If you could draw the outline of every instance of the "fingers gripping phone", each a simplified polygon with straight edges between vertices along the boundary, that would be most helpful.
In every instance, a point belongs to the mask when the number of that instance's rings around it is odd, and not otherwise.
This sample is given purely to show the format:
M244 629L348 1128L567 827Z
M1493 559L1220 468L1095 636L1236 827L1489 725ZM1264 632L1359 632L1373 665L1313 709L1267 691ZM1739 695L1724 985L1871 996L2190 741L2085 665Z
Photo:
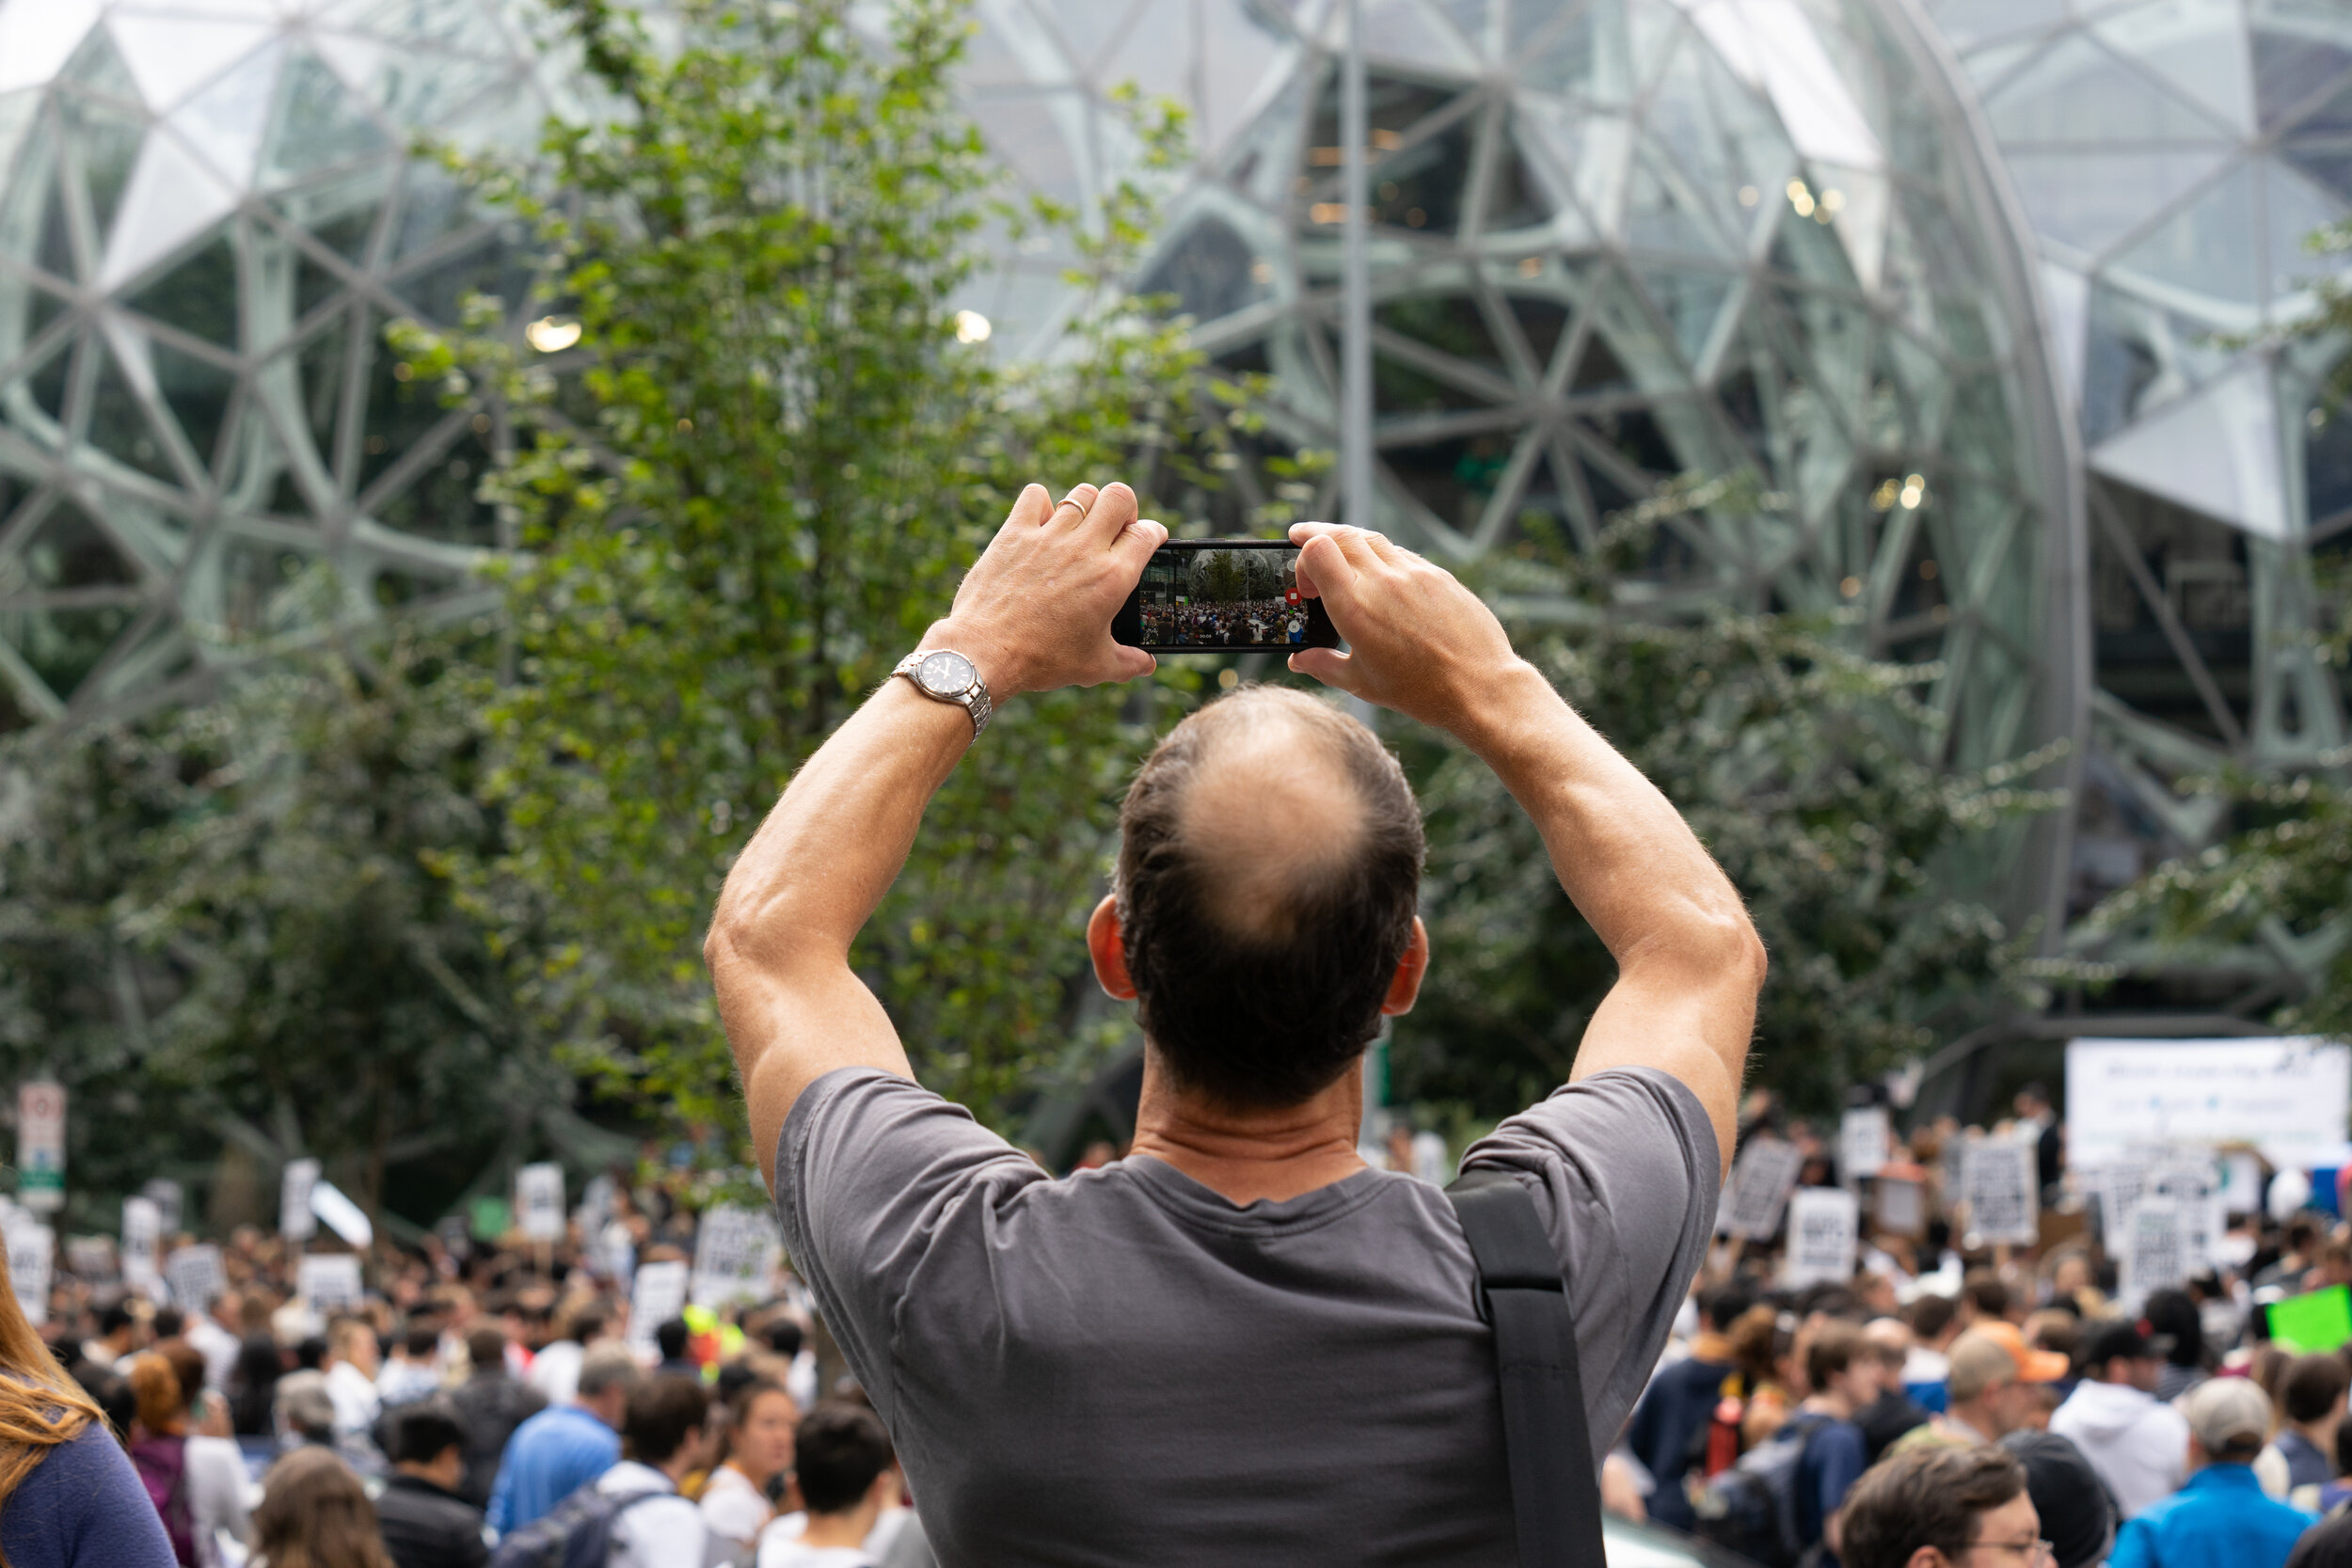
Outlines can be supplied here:
M1304 647L1336 647L1342 642L1319 598L1308 597L1298 590L1296 571L1300 548L1284 541L1170 541L1155 550L1136 589L1112 621L1114 641L1155 654L1210 654L1252 650L1290 652Z

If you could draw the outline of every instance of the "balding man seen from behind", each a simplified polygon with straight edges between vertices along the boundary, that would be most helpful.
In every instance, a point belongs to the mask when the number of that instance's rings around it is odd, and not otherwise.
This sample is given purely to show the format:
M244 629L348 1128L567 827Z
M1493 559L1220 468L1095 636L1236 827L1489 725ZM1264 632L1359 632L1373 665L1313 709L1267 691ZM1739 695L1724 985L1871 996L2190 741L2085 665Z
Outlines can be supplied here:
M1023 692L1147 676L1154 661L1107 630L1165 533L1117 483L1053 501L1032 485L909 660L804 766L732 869L706 948L789 1251L858 1380L889 1427L931 1544L947 1564L1496 1564L1516 1555L1494 1349L1463 1227L1439 1190L1358 1157L1363 1052L1387 1017L1408 1012L1433 957L1416 909L1423 849L1420 810L1396 762L1362 724L1304 690L1245 689L1186 718L1144 761L1124 803L1115 886L1085 933L1104 990L1136 1005L1147 1057L1131 1156L1056 1181L963 1110L917 1085L883 1005L849 967L850 945L902 866L928 802L998 705ZM1588 1022L1568 1084L1468 1149L1464 1168L1507 1172L1526 1189L1565 1274L1594 1453L1605 1453L1656 1359L1709 1238L1765 958L1738 895L1671 805L1516 653L1492 612L1443 570L1373 532L1311 523L1294 528L1301 594L1321 597L1348 651L1300 649L1292 671L1452 734L1494 770L1540 829L1564 887L1618 961L1618 978Z

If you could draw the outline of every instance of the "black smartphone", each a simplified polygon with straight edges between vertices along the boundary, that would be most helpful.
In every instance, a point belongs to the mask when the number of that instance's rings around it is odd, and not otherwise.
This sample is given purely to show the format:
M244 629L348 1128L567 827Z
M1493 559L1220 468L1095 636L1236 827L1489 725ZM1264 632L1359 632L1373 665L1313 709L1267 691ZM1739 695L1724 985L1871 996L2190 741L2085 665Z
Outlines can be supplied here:
M1153 553L1136 590L1113 620L1114 641L1156 654L1217 653L1253 650L1288 652L1302 647L1337 647L1341 641L1320 600L1300 594L1295 577L1299 547L1285 541L1169 541Z

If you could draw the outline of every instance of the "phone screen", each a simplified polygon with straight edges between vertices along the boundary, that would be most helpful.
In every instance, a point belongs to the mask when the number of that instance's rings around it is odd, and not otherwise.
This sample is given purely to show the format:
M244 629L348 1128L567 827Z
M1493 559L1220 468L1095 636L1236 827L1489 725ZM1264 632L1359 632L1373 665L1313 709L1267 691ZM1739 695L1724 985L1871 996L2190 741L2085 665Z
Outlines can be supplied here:
M1340 640L1319 599L1306 597L1297 590L1296 568L1300 548L1286 542L1173 541L1156 549L1136 590L1113 622L1114 641L1154 653L1218 653L1338 646Z

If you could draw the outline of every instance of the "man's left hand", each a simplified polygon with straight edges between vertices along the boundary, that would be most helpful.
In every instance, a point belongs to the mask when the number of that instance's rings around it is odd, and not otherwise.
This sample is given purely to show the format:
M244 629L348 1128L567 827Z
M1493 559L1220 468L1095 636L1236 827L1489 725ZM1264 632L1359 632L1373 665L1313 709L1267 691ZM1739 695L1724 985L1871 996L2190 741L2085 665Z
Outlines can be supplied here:
M961 651L975 662L997 703L1020 692L1134 679L1156 669L1152 656L1112 641L1111 622L1137 583L1152 554L1169 535L1163 524L1138 518L1136 498L1127 485L1115 483L1104 488L1081 483L1057 505L1042 485L1026 486L999 531L961 584L950 615L928 632L922 646Z

